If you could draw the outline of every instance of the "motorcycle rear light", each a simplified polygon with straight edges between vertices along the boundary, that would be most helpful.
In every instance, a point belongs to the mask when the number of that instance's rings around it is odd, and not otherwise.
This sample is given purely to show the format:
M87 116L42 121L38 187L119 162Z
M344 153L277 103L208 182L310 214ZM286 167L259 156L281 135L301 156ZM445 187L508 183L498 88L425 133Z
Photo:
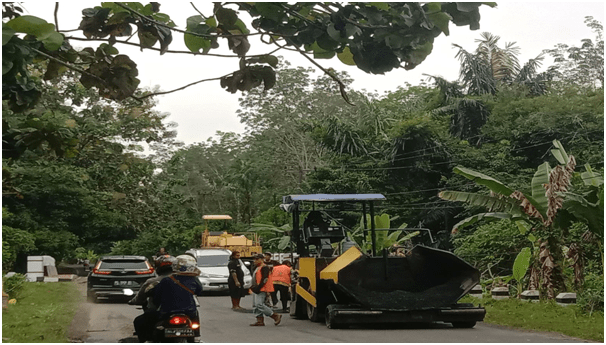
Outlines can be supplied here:
M173 325L183 325L188 323L188 319L185 317L177 316L173 316L169 321L170 324Z
M197 323L192 323L191 327L193 328L191 329L197 329L201 326Z

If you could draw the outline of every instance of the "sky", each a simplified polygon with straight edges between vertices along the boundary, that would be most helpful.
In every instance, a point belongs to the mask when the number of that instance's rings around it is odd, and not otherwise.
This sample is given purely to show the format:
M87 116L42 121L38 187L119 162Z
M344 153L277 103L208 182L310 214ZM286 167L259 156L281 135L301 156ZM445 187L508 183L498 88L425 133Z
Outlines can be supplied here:
M352 89L374 91L380 94L393 90L407 82L415 86L427 78L424 74L439 76L454 82L459 76L459 62L455 57L457 50L451 44L458 44L468 51L474 51L481 33L487 32L500 37L499 46L504 47L505 43L516 42L520 50L519 60L522 64L560 43L580 47L582 39L589 38L593 40L595 36L584 22L586 16L590 16L604 24L604 2L541 2L537 1L517 2L497 2L497 7L480 6L480 30L471 31L468 26L458 27L451 23L449 36L441 35L435 39L433 51L424 62L411 71L397 69L382 75L367 74L356 67L342 64L337 58L316 60L320 65L348 72L354 79ZM177 123L177 139L187 145L203 142L216 135L216 131L244 133L245 127L236 115L242 93L231 94L220 87L219 80L201 83L177 92L159 96L156 110L171 114L166 121ZM137 65L139 71L140 87L159 87L164 91L172 90L203 79L219 77L238 69L238 59L184 54L165 54L160 56L158 52L147 50L140 52L137 48L117 45L120 53L127 54ZM60 1L58 15L59 30L77 29L80 21L82 9L100 5L100 2L86 1ZM160 11L169 15L179 28L184 30L187 18L197 14L190 2L174 1L161 2ZM26 1L20 3L27 14L34 15L54 24L54 2ZM294 66L316 67L295 52L277 52ZM249 55L270 52L274 48L252 40ZM183 51L187 50L183 42L183 35L176 33L169 49ZM212 2L194 2L197 9L206 15L212 11ZM97 46L99 42L71 41L74 47ZM220 39L219 44L224 48L218 53L234 55L227 50L227 42ZM547 57L544 62L542 71L553 62ZM66 33L82 37L81 32Z

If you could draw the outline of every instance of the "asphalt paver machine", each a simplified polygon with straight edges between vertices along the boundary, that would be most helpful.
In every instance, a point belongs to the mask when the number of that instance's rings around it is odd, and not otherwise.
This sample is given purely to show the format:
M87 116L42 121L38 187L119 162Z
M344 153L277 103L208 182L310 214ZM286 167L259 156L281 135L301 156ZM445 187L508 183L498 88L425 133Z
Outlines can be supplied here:
M386 198L380 194L314 194L310 195L291 195L283 197L282 209L292 214L293 227L291 238L300 257L295 267L299 272L299 279L294 286L291 299L290 316L297 318L307 318L317 323L324 319L328 328L341 328L356 324L391 323L448 322L454 327L471 328L484 319L486 309L467 303L456 303L479 282L479 271L450 252L422 245L416 245L403 256L390 256L386 249L377 254L376 232L398 229L375 229L374 204ZM349 240L342 225L331 221L331 213L358 212L364 218L364 234L369 233L372 240L372 251L365 253L353 242ZM366 222L368 213L371 222Z

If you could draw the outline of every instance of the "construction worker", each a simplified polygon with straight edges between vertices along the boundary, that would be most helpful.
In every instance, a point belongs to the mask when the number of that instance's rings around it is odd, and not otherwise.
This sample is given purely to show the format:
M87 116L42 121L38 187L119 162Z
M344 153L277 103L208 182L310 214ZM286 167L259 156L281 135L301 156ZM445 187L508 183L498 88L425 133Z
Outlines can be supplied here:
M274 292L271 293L272 301L275 309L277 309L278 299L277 294L280 293L280 299L282 303L282 312L288 312L288 307L287 305L290 298L289 293L291 282L291 264L289 260L285 260L282 264L275 266L272 271L272 277L274 289Z
M264 326L264 316L270 317L275 321L276 327L281 321L281 315L273 312L266 304L266 300L267 294L273 292L273 283L272 281L269 267L264 264L264 256L261 254L257 254L254 258L254 264L256 268L253 274L253 284L251 288L253 295L253 313L256 317L257 321L249 326Z

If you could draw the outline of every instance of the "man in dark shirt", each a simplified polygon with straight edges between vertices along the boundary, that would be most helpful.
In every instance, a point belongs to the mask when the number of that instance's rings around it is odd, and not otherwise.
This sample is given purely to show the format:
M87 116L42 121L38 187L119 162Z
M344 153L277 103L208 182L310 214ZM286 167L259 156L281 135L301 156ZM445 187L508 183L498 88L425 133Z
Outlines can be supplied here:
M179 255L173 267L174 274L161 280L159 284L155 288L153 301L155 305L159 305L159 317L161 318L167 314L178 311L182 312L191 317L195 317L197 309L195 296L202 296L202 287L197 278L200 272L197 267L195 259L187 255Z
M245 309L240 306L240 300L246 294L243 287L244 281L244 274L241 266L240 255L239 251L235 251L231 254L228 266L229 274L228 279L228 283L229 291L232 303L232 309L236 311L241 311Z

